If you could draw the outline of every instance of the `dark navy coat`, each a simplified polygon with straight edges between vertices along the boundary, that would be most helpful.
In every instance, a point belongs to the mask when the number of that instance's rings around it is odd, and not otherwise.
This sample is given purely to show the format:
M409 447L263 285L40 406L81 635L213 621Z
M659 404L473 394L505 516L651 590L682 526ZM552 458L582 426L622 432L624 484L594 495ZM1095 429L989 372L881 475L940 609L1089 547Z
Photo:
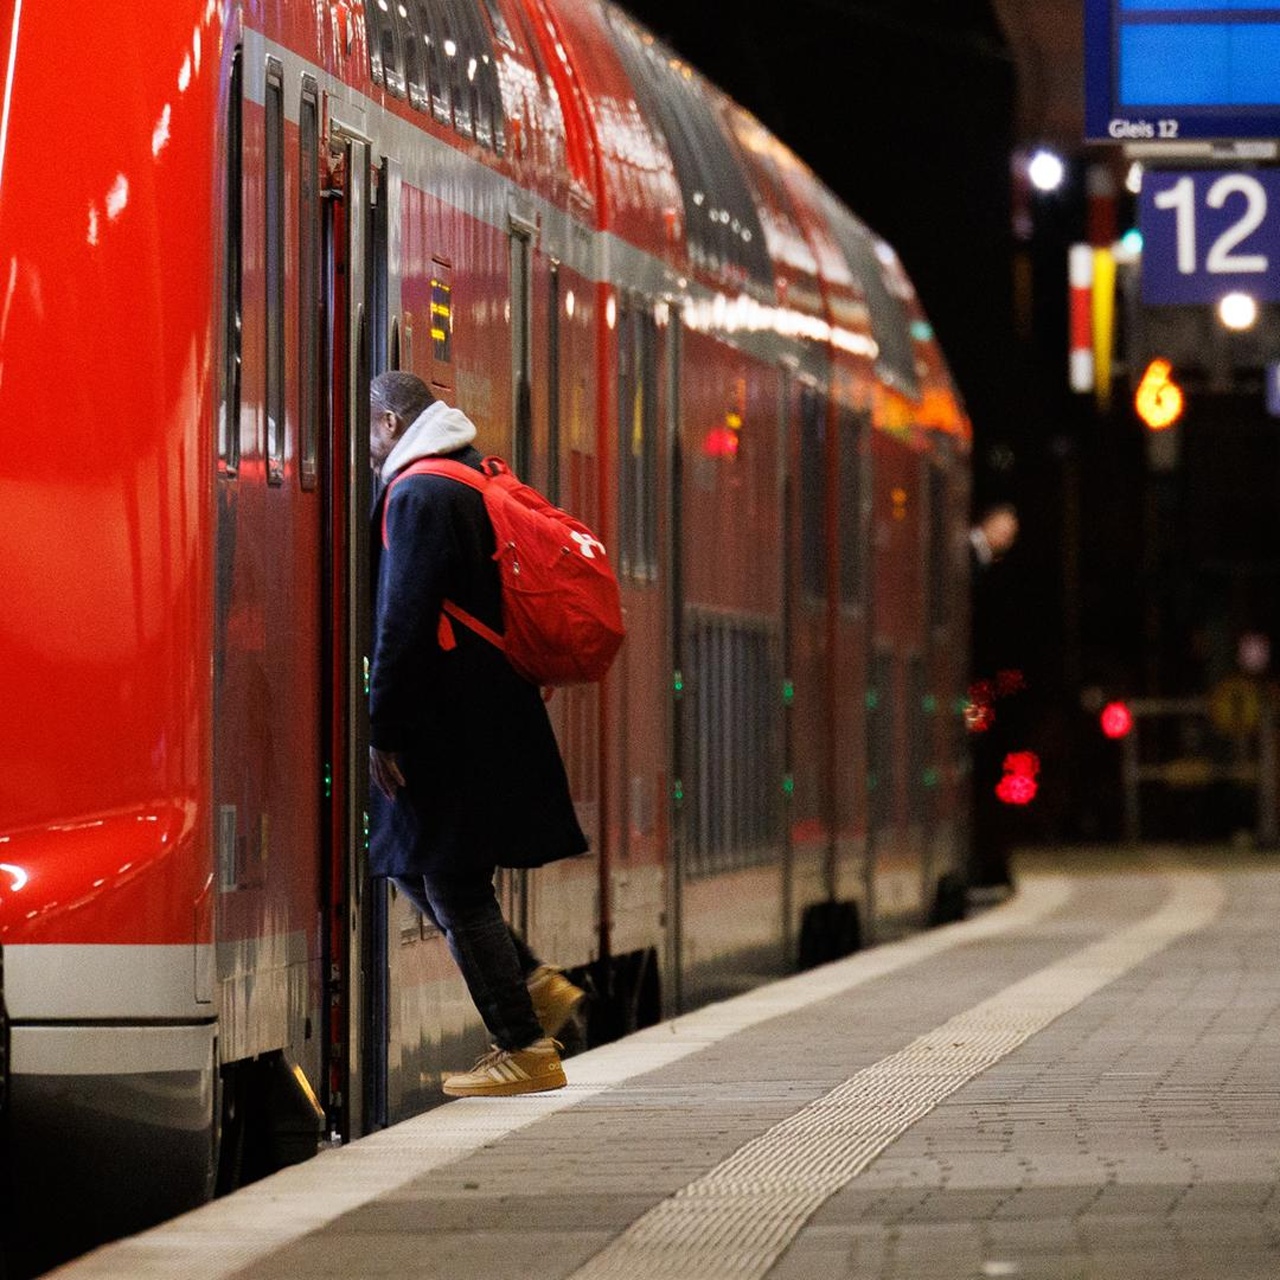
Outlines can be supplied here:
M375 580L375 627L370 697L373 746L397 753L406 784L392 803L371 787L370 871L375 875L404 876L478 865L528 867L583 853L588 846L573 809L564 766L540 690L516 674L496 647L454 621L455 649L442 648L439 635L442 602L448 598L495 630L501 630L500 590L493 533L480 492L445 476L410 476L382 491L374 505L372 536ZM444 456L479 467L480 453L469 447ZM384 507L387 545L383 545Z

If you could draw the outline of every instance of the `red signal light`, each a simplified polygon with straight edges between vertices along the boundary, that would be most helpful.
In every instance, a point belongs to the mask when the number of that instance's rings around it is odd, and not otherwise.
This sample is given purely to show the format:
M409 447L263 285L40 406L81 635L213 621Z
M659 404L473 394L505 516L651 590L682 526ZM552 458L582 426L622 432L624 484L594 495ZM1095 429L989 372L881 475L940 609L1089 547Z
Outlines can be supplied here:
M1003 764L1004 775L995 788L996 795L1004 803L1014 805L1027 805L1034 799L1038 790L1037 776L1040 770L1040 759L1036 753L1027 751L1006 754Z
M1129 734L1133 726L1133 717L1128 705L1121 701L1115 701L1106 705L1100 714L1100 723L1104 735L1113 740L1121 739Z
M1024 774L1011 774L1004 775L996 789L996 796L1006 804L1019 805L1029 804L1034 798L1038 789L1038 785L1034 777Z

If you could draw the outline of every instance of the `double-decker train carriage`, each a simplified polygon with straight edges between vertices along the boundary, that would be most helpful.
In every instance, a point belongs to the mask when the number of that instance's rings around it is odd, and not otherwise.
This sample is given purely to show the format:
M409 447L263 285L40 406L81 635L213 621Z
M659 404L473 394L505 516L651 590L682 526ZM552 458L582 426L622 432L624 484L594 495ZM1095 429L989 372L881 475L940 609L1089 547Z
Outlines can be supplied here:
M615 7L597 0L421 0L111 3L82 12L16 2L8 19L0 151L1 669L8 672L0 781L0 942L10 1034L5 1128L11 1247L25 1268L164 1216L268 1169L437 1103L440 1073L474 1052L481 1030L441 938L383 883L366 880L369 377L385 367L410 368L480 425L480 443L601 534L620 574L629 638L604 684L560 691L550 704L591 854L502 881L514 923L592 987L590 1042L933 919L953 904L966 831L966 766L957 701L965 684L969 425L913 289L894 255L777 139Z

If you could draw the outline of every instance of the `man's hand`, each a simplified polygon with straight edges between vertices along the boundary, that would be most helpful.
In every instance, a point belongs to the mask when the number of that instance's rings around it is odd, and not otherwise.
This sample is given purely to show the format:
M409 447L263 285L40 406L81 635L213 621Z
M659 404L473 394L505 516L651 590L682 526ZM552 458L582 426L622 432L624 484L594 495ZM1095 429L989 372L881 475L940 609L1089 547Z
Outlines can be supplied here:
M397 789L406 784L395 753L382 751L371 746L369 750L369 763L371 780L388 799L394 801Z

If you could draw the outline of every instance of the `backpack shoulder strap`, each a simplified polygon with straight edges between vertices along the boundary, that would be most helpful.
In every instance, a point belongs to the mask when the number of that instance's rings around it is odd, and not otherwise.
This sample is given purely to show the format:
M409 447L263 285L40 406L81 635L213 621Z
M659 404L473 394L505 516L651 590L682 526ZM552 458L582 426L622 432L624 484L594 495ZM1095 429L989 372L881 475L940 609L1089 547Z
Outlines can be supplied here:
M455 459L441 458L423 458L401 471L392 481L389 490L401 480L414 475L437 474L453 479L481 491L485 489L488 482L487 475Z
M483 494L488 484L488 477L474 468L454 459L438 458L425 458L414 463L397 474L391 481L383 498L382 513L382 540L384 548L389 545L387 526L389 501L393 490L402 480L417 475L441 475L467 485Z

